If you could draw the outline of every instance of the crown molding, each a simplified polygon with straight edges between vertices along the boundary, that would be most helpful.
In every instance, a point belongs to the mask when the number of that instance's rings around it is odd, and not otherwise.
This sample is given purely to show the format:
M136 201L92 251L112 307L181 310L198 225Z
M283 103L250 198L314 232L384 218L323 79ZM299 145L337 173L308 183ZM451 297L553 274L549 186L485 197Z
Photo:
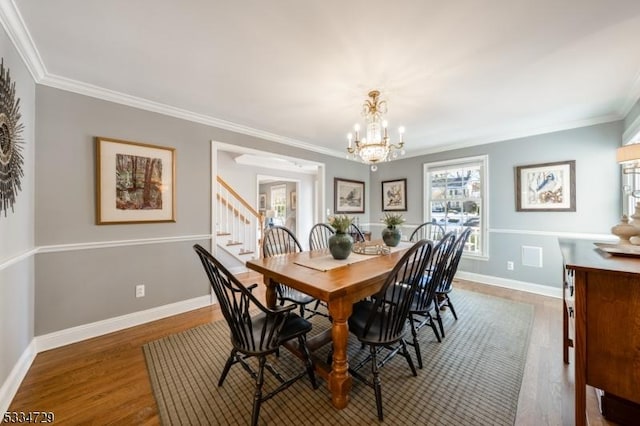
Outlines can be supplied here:
M97 86L64 77L51 74L46 74L38 83L43 85L95 98L165 115L238 133L275 142L309 151L340 158L344 157L343 153L306 142L268 132L179 108Z
M592 118L561 123L554 125L528 129L521 131L489 136L477 139L470 139L458 142L440 145L408 153L402 158L408 158L415 157L470 147L475 146L507 141L528 137L584 127L622 120L624 117L617 114L611 114Z
M344 152L315 145L311 143L287 137L164 104L56 75L48 73L44 63L17 7L14 0L2 0L0 4L0 22L32 75L36 83L63 90L181 119L230 131L333 157L344 159ZM404 158L416 157L446 151L565 130L619 120L625 117L640 97L640 73L629 95L615 114L570 122L528 130L444 144L407 153Z
M629 96L625 99L620 108L619 113L623 118L627 116L636 103L640 100L640 71L634 82L631 87Z
M97 86L60 76L48 73L34 42L14 1L15 0L2 0L0 4L0 20L11 41L18 51L36 83L87 96L169 116L243 134L334 157L344 158L343 152L317 146L307 142L283 136L179 108Z
M640 116L639 114L627 128L624 132L622 138L622 145L627 145L625 144L636 142L637 139L640 139Z
M47 73L46 68L31 36L14 1L14 0L0 1L0 21L8 36L13 44L16 48L36 83L38 83Z

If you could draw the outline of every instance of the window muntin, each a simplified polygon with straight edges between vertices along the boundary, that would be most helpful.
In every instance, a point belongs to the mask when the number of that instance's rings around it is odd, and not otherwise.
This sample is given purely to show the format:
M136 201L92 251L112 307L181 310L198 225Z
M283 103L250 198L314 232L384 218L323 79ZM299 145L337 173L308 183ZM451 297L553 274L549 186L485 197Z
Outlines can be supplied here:
M468 226L472 228L472 232L466 245L464 253L471 256L487 257L487 236L486 227L487 210L485 201L487 190L487 156L424 164L425 195L425 221L435 222L443 226L446 232L453 231L458 232L464 227Z

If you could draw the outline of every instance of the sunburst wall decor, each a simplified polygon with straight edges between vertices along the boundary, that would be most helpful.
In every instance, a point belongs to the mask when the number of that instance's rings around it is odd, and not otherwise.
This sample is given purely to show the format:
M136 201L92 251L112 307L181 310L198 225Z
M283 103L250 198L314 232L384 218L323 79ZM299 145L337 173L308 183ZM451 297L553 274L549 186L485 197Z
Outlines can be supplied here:
M9 69L5 69L3 58L0 62L0 213L4 212L6 218L9 207L13 213L17 193L21 190L21 179L23 175L22 136L23 126L20 122L21 115L19 105L20 99L15 97L15 82L11 82Z

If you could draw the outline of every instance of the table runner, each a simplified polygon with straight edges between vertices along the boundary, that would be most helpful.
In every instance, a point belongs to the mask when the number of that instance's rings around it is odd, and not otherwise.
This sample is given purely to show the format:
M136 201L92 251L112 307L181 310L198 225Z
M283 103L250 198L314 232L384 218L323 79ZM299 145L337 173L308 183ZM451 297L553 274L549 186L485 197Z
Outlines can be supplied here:
M367 255L351 252L347 259L338 260L333 258L327 249L327 254L308 258L295 260L294 263L301 266L324 272L358 262L375 258L383 255ZM391 253L411 247L414 244L410 242L401 242L398 246L389 248Z

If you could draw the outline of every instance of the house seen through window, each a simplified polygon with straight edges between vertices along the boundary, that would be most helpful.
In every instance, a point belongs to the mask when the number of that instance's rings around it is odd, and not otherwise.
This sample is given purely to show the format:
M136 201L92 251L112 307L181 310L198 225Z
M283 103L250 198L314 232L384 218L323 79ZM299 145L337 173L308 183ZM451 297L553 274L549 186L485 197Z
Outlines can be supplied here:
M464 250L465 255L484 257L488 255L485 195L487 191L487 156L482 156L441 162L424 164L425 200L424 213L425 221L437 223L444 227L446 232L453 231L457 232L466 227L471 227L472 231Z

